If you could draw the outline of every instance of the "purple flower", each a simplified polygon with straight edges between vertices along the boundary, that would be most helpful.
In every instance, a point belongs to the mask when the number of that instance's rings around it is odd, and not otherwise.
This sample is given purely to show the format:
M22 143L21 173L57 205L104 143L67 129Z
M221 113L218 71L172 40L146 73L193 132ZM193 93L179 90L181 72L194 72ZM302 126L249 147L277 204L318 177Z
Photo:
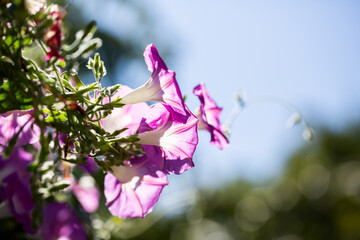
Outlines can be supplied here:
M10 175L19 171L26 171L25 169L33 159L33 158L32 154L31 154L20 147L14 147L9 157L10 158L5 159L0 154L0 180L4 179L5 178ZM0 151L4 151L2 147L0 147Z
M6 113L0 115L0 145L7 146L9 142L20 130L23 126L23 128L18 137L16 144L16 146L22 146L28 144L33 144L39 141L40 132L40 128L38 126L34 125L34 121L31 117L32 111L24 111L16 110L14 111L10 111Z
M211 136L210 144L215 144L218 148L222 149L227 146L228 146L229 142L227 138L224 133L224 129L220 123L220 116L222 109L218 107L214 101L211 98L206 89L204 84L202 83L194 88L193 92L199 99L201 103L199 109L195 113L195 114L199 120L198 129L206 130L210 132Z
M121 218L134 217L143 217L151 211L158 200L162 190L168 183L166 175L156 166L149 160L147 156L142 156L142 157L130 159L130 166L112 166L113 173L108 172L105 177L104 186L104 192L109 210L112 214ZM161 155L156 156L161 158Z
M77 165L85 171L91 174L92 174L98 171L99 170L99 166L98 166L93 158L87 156L87 159L85 164L79 164Z
M160 162L162 157L161 152L159 154L142 156L138 158L133 158L128 161L128 165L124 166L112 166L113 173L108 172L105 177L104 186L104 192L109 210L112 214L121 218L134 217L145 217L153 208L158 199L163 188L168 184L166 176L153 162ZM144 114L150 108L145 102L126 105L124 107L114 109L111 114L101 121L103 128L110 133L116 130L127 128L120 136L124 136L136 133ZM120 97L132 91L129 87L122 85L114 97ZM155 160L150 161L150 157ZM109 100L106 98L105 103Z
M161 150L148 146L143 146L147 155L153 155L161 153L163 157L160 162L156 162L157 165L163 167L163 170L167 173L171 173L180 174L194 166L192 159L198 141L197 128L198 119L190 112L185 105L185 109L189 116L186 122L184 123L173 121L174 117L177 113L170 111L165 104L159 103L152 106L141 122L138 136L140 144L147 145L151 145L161 147Z
M189 112L185 109L185 105L181 94L180 89L175 78L175 72L168 70L164 62L160 56L154 44L149 44L146 48L144 54L145 61L147 65L148 69L152 74L149 80L145 84L141 86L129 93L124 96L121 100L122 103L127 104L131 104L149 101L157 101L167 103L167 107L171 109L178 114L173 116L177 118L173 120L185 122L189 116Z
M50 203L45 207L43 219L42 230L43 238L49 240L66 239L70 240L74 239L78 240L87 239L85 232L82 227L81 224L74 214L69 206L65 203Z
M74 179L71 189L85 211L91 213L96 211L99 205L100 195L99 191L96 185L94 180L91 176L87 175L83 175L77 183Z
M26 172L26 168L33 159L33 155L25 150L21 147L27 144L38 146L40 131L39 127L33 124L33 120L31 116L32 111L12 111L1 115L0 116L0 150L3 151L8 145L10 140L21 130L16 143L9 157L5 159L4 157L0 156L0 176L1 184L4 190L4 194L3 198L7 200L12 214L16 220L24 225L24 229L30 233L34 233L31 227L31 213L34 205L30 188L30 173Z
M32 196L30 182L30 174L24 171L19 171L9 175L3 179L2 183L4 184L5 195L7 200L10 207L11 212L13 216L19 223L23 224L25 230L33 235L35 232L31 226L31 216L32 210L35 205L32 199Z

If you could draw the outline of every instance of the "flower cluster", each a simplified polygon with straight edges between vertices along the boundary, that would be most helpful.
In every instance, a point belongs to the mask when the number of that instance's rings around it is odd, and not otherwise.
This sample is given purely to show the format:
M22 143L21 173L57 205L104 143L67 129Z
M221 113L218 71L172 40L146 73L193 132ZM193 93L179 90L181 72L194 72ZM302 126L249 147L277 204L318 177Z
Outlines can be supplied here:
M75 40L68 45L62 29L66 11L58 5L46 5L46 0L26 0L22 1L1 1L0 6L0 178L0 218L9 217L16 229L21 225L25 233L46 239L84 239L95 236L91 227L99 229L99 215L111 214L119 218L143 218L152 211L168 181L169 174L181 175L195 166L193 158L199 139L198 129L210 132L210 143L222 150L229 145L228 137L220 120L221 111L202 83L194 87L193 93L200 101L199 108L191 112L185 102L174 72L167 67L154 44L149 44L143 53L146 66L151 73L149 80L134 90L125 85L102 87L101 81L107 72L98 52L88 60L86 67L92 71L96 82L88 85L84 84L77 73L77 69L103 42L98 38L93 38L97 25L93 22L75 34ZM292 120L290 125L303 121L306 127L305 136L310 139L314 135L308 123L297 114ZM31 58L31 51L43 50L33 55L41 55L41 60Z
M144 53L145 61L151 74L150 79L143 85L134 90L122 85L116 95L125 106L115 110L100 122L106 131L111 132L127 128L123 135L137 133L138 141L144 149L144 154L140 156L134 156L122 166L112 166L112 172L107 173L104 186L107 205L111 213L122 218L129 217L143 217L152 210L163 188L168 184L166 174L180 174L192 168L194 164L192 159L198 140L197 131L199 120L188 108L185 104L175 77L175 73L167 68L154 45L150 43ZM212 115L211 108L201 108L213 120L217 123L216 127L220 127L218 115ZM209 97L203 85L204 91L196 95ZM158 101L150 107L145 101ZM201 122L212 127L205 117ZM214 127L205 129L212 133ZM220 128L216 131L221 132Z
M41 235L45 239L86 239L89 226L84 219L94 213L100 206L101 193L99 189L103 183L106 206L111 214L120 218L137 217L143 218L152 211L164 187L168 184L167 175L172 174L180 175L194 166L193 157L198 141L198 129L210 131L211 143L222 149L229 144L219 120L221 110L210 97L202 83L194 88L194 93L200 100L200 107L194 116L185 103L174 72L167 67L154 44L148 45L144 52L144 59L148 69L151 73L149 80L135 90L123 85L102 88L100 82L107 72L97 53L94 58L89 60L87 67L93 71L96 82L86 86L74 70L64 68L51 58L66 60L66 66L73 66L85 45L94 46L83 41L91 41L91 26L79 33L76 42L63 49L62 40L62 23L66 12L56 4L46 8L44 1L26 1L29 6L29 19L22 28L31 30L44 51L44 69L20 55L28 42L20 42L12 55L2 57L7 63L0 62L0 71L5 74L1 79L0 93L2 106L6 106L0 113L0 210L15 219L27 233ZM14 63L19 56L22 62L19 79L15 79L5 64ZM5 30L16 35L17 26L8 24ZM71 57L62 55L68 51L77 52ZM7 105L4 99L16 99ZM84 52L89 52L92 48L85 48ZM8 49L14 46L9 43Z

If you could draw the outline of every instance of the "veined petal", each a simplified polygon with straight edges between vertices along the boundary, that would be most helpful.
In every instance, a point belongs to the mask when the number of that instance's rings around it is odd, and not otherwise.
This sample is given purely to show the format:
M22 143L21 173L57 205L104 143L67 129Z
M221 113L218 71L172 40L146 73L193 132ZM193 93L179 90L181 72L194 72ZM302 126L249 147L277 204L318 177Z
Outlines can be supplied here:
M161 58L156 48L152 43L146 47L144 54L145 61L147 65L149 70L152 74L150 78L145 84L141 86L129 93L124 96L121 100L122 103L127 104L132 104L141 102L152 101L157 101L167 103L169 107L173 109L173 111L177 113L174 120L178 121L185 122L189 116L188 112L185 108L185 105L182 97L181 92L175 77L175 72L168 70L164 62Z
M211 135L211 139L210 143L215 145L221 149L228 146L229 142L226 136L225 136L223 127L220 122L220 116L222 109L218 107L214 101L211 98L206 89L204 84L202 83L194 87L193 93L199 98L200 102L200 109L198 110L196 115L199 119L199 124L198 128L209 131Z
M165 63L161 57L160 56L154 44L149 44L146 48L143 55L144 55L144 59L148 68L149 71L152 72L156 71L157 69L164 70L168 70L168 69Z
M159 146L164 152L163 161L157 161L159 167L163 167L163 170L167 173L171 173L180 174L194 166L192 158L198 142L197 127L198 119L190 112L186 106L185 107L190 117L187 119L186 123L179 122L173 120L176 113L169 111L165 104L155 104L150 108L149 113L145 116L140 125L138 137L141 144ZM153 148L144 148L146 154L150 155Z
M131 165L127 166L117 166L113 167L113 173L108 172L105 177L104 187L104 191L107 202L106 204L112 214L121 218L134 217L143 217L150 212L151 212L160 195L163 188L168 184L166 176L160 169L149 160L147 156L142 157L137 159L133 159Z

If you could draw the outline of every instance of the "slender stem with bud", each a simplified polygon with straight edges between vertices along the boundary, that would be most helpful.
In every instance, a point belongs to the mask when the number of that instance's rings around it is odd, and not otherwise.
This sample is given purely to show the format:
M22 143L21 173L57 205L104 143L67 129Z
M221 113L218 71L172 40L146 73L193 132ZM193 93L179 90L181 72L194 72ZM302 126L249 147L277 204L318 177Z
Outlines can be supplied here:
M226 122L225 127L228 136L231 130L231 127L239 114L246 107L252 105L256 103L269 102L275 103L283 107L293 114L288 124L290 128L300 122L304 125L305 128L303 132L303 136L305 140L312 140L314 136L313 135L313 130L308 122L303 116L299 110L293 105L286 101L280 98L272 96L257 96L250 98L246 100L243 98L242 94L236 94L236 103L237 103Z

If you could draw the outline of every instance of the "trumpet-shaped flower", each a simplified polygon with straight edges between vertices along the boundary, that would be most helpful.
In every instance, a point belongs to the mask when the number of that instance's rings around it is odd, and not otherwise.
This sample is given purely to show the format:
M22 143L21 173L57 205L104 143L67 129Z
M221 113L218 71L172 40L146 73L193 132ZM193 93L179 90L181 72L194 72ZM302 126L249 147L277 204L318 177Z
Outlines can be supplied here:
M139 127L140 122L144 114L149 108L147 104L143 102L139 102L141 103L126 105L121 108L115 108L110 115L105 118L101 120L101 124L106 131L111 133L116 130L120 130L124 128L129 128L121 134L123 136L130 135L135 133ZM114 98L118 97L122 97L133 90L127 86L122 85L114 95ZM108 98L104 99L104 103L110 102Z
M109 210L112 214L121 218L134 217L140 217L144 218L147 213L151 212L160 195L163 188L168 184L166 175L155 165L151 162L147 156L140 157L131 159L129 166L112 166L113 173L108 172L105 177L104 186L104 192Z
M104 186L104 191L107 202L106 204L112 214L121 218L134 217L143 217L152 210L159 197L162 190L168 183L166 176L153 162L160 162L162 157L161 152L158 154L142 156L138 158L133 158L129 160L129 164L125 166L112 166L113 173L108 172L105 177ZM107 132L111 132L127 128L120 136L124 136L136 133L144 114L149 108L146 103L142 102L134 104L126 105L121 108L114 109L111 114L101 121L102 126ZM123 84L113 97L121 97L133 90ZM104 103L110 100L105 98Z
M152 74L149 80L143 85L125 95L121 100L122 103L127 104L131 104L149 101L157 101L167 103L167 107L171 109L178 114L173 116L177 118L173 120L185 122L189 116L189 112L185 109L185 105L177 82L175 78L175 72L169 70L160 56L156 48L152 43L146 47L144 54L145 61L147 65L148 69Z
M201 103L199 109L195 113L195 114L199 120L198 129L205 130L209 131L211 135L211 139L210 143L215 144L218 148L222 149L227 146L229 142L226 136L225 136L223 127L220 123L220 116L222 109L218 107L214 101L211 98L206 89L204 84L202 83L194 88L193 92L199 99Z
M44 212L42 229L43 239L55 240L56 239L72 239L83 240L87 239L85 232L82 227L81 224L69 206L65 203L49 203L45 208Z
M154 152L161 152L162 157L163 157L161 162L156 162L157 165L164 168L162 169L167 173L171 173L180 174L194 166L192 159L192 157L198 142L197 127L198 119L190 112L185 105L185 109L189 117L185 123L173 121L174 117L177 113L169 110L165 104L159 103L152 106L141 122L138 136L140 144L160 147L160 150L153 147L144 147L146 154L151 155L155 155Z

